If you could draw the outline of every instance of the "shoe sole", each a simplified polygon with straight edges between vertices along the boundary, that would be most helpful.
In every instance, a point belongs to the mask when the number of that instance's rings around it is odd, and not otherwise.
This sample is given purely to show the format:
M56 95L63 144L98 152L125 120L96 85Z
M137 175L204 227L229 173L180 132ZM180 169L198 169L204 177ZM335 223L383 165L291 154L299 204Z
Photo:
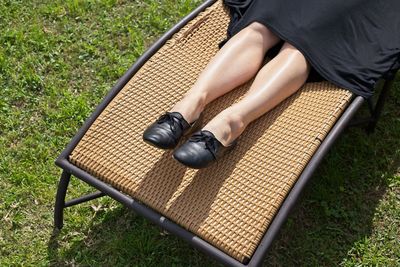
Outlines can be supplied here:
M144 142L156 148L158 148L164 150L169 150L174 148L168 148L159 146L152 142L146 139L143 139Z
M199 170L197 169L201 169L203 168L198 168L191 166L187 165L180 161L176 158L175 158L173 154L172 153L172 158L184 166L189 168Z

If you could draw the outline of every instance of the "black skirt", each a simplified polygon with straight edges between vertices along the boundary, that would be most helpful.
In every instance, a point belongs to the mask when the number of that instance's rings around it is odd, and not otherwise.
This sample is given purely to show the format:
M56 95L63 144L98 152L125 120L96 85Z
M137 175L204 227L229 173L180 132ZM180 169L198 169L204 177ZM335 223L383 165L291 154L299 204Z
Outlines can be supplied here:
M224 4L229 7L231 16L226 39L221 43L220 48L230 38L252 22L256 21L265 25L283 41L270 51L278 51L285 40L301 51L312 66L309 81L327 80L358 95L368 98L372 96L375 85L378 80L393 74L400 66L400 0L348 0L344 1L332 0L224 0Z

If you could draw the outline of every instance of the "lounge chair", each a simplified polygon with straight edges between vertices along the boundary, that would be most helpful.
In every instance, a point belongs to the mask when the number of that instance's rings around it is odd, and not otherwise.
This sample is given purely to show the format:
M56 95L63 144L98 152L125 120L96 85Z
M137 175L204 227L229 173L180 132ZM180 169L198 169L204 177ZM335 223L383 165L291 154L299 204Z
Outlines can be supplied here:
M366 125L369 131L373 130L381 112L393 75L387 77L376 104L328 82L308 83L278 106L249 125L237 147L209 168L199 170L189 169L172 159L172 151L162 151L142 142L142 133L151 122L180 99L195 81L198 75L218 49L218 45L226 36L226 30L229 20L228 10L224 8L222 1L208 0L172 28L144 53L119 81L85 123L56 161L57 165L63 169L57 193L55 207L55 227L61 229L63 225L63 209L106 195L115 199L169 232L174 234L228 266L260 266L266 253L303 189L324 156L345 128L350 125ZM205 122L227 107L240 100L253 81L249 81L208 105L205 111ZM71 174L100 191L66 202L65 197ZM369 103L371 116L363 119L351 120L363 103Z

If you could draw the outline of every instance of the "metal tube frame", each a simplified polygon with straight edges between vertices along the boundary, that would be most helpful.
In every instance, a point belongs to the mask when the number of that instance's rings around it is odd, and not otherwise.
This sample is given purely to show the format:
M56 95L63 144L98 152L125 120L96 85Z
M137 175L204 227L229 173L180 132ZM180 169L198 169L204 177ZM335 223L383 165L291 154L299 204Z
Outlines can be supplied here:
M167 32L142 55L136 62L120 79L80 129L57 159L55 164L63 169L58 187L55 204L54 215L54 226L60 230L63 226L63 212L64 208L79 204L105 195L109 196L123 204L162 228L176 235L192 245L194 247L204 252L223 264L227 266L243 267L246 266L261 266L264 258L272 243L289 214L315 170L336 140L347 126L356 112L365 101L363 97L354 95L351 102L325 138L305 168L278 211L265 234L260 242L251 259L247 259L242 263L172 221L168 219L161 214L105 183L101 181L72 164L69 160L69 156L78 143L92 124L100 114L130 79L143 65L148 59L158 51L173 35L206 8L213 4L217 0L207 0ZM100 191L66 202L65 199L66 195L71 175L76 177ZM387 93L381 95L375 108L377 120L382 109ZM389 83L384 91L388 92Z
M57 191L55 204L54 215L54 224L56 228L61 229L63 226L63 213L65 206L65 199L67 191L68 186L70 181L71 174L64 170L62 173L59 183Z

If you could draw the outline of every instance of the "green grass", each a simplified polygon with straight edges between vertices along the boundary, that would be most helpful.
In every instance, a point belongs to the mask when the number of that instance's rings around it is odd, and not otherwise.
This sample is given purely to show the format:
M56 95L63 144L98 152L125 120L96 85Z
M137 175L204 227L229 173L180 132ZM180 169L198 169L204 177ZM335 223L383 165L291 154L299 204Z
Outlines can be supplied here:
M150 44L198 4L200 0L146 0L142 1L110 0L84 1L78 0L34 1L0 0L0 237L0 266L28 265L83 266L95 265L108 266L217 266L217 264L179 239L166 233L111 199L104 198L67 209L65 216L65 228L57 235L53 235L52 220L53 204L60 171L54 164L54 160L115 82ZM400 81L395 84L375 133L368 136L360 129L350 129L338 141L323 162L294 212L281 232L265 263L280 266L304 265L385 266L400 266ZM91 189L74 178L68 194L75 197Z

